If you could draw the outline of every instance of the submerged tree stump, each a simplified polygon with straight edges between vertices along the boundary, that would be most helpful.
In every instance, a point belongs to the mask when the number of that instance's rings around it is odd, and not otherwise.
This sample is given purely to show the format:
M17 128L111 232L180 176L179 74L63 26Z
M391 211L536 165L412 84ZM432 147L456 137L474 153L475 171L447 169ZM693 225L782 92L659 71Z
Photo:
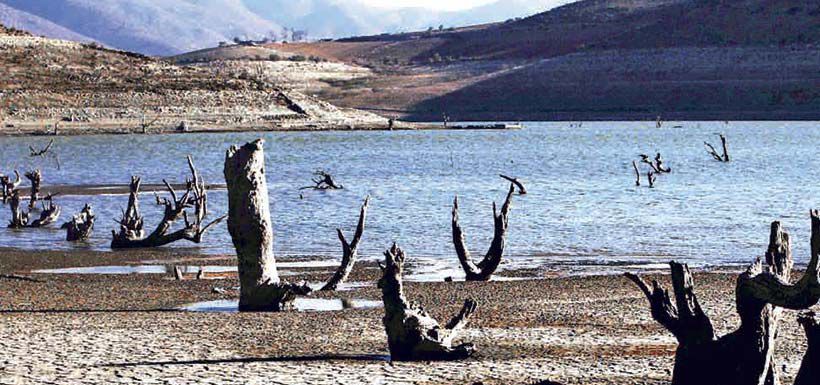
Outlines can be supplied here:
M728 149L727 142L725 135L721 134L719 136L721 141L722 147L722 151L723 151L722 155L718 153L714 146L707 142L703 142L707 149L707 152L716 160L722 162L729 162L730 158L728 153Z
M63 226L67 231L66 240L71 242L87 240L89 239L93 230L95 219L92 208L89 204L86 204L80 213L73 216L71 221L65 223Z
M820 284L818 277L818 256L820 252L820 217L817 211L812 211L811 260L805 273L796 284L789 284L793 265L789 235L783 231L779 222L772 223L769 246L765 258L766 265L759 259L738 277L736 288L736 307L741 320L740 327L732 333L719 337L715 333L710 320L700 305L694 291L694 281L687 265L671 262L673 292L674 303L667 292L656 280L650 286L635 274L626 274L644 293L649 302L653 318L673 334L678 341L672 385L697 385L704 384L729 385L774 385L780 383L777 372L777 365L773 357L781 308L797 310L810 308L820 299ZM816 384L816 376L813 382L803 382Z
M385 314L383 321L388 339L388 345L393 361L454 360L467 358L474 353L475 349L471 343L452 346L453 341L467 324L477 305L473 299L466 300L460 312L442 329L437 322L422 308L414 303L408 302L404 295L402 277L405 254L395 243L391 249L385 252L385 266L379 265L382 271L382 276L377 285L382 290Z
M490 279L502 261L506 239L506 234L508 227L508 218L513 194L515 190L515 186L511 184L506 198L500 212L497 212L496 204L493 202L494 232L494 236L490 246L483 259L478 264L474 263L466 244L464 233L459 222L458 201L458 197L455 198L452 213L452 227L453 241L458 259L466 275L466 281L486 281Z
M41 170L37 169L24 173L25 177L29 180L31 184L29 205L29 209L33 209L39 199L39 195L41 186L42 179L42 175Z
M24 211L20 209L20 197L19 190L15 190L11 192L10 198L10 202L11 219L8 226L10 228L23 228L28 226L29 217L29 213Z
M19 190L14 190L11 194L10 204L11 218L8 228L38 228L47 226L57 221L61 212L61 207L55 204L51 195L44 199L49 202L47 207L44 203L39 217L30 223L31 212L23 211L20 207L20 195Z
M163 217L153 232L144 237L143 224L143 219L139 211L139 190L141 182L139 177L133 176L131 181L128 205L119 222L120 226L120 232L112 231L112 240L111 245L112 249L157 247L181 240L186 240L196 243L201 243L204 235L212 226L221 222L225 216L216 219L206 225L203 225L207 212L207 193L205 184L194 165L192 157L188 156L187 161L193 179L186 180L186 192L180 197L166 180L162 180L170 194L170 199L156 195L156 204L164 207ZM172 225L181 218L185 221L182 229L171 232ZM189 221L187 208L194 208L193 222Z
M291 284L281 281L277 271L273 248L274 237L270 214L268 193L265 174L264 155L264 141L260 139L238 148L234 145L227 151L224 168L224 173L228 190L228 229L237 254L240 285L239 311L280 311L289 308L296 296L311 293L311 288L305 284Z
M352 241L348 243L341 229L337 229L337 234L342 245L343 253L341 264L334 274L325 284L320 290L323 291L329 291L336 290L340 284L346 281L353 268L357 258L358 246L363 234L365 226L366 215L369 204L369 197L367 197L361 207L359 219Z
M16 177L16 180L12 182L10 176L4 175L0 175L0 187L2 190L2 202L7 203L11 198L12 192L18 188L21 183L21 178L19 173L17 170L13 170Z

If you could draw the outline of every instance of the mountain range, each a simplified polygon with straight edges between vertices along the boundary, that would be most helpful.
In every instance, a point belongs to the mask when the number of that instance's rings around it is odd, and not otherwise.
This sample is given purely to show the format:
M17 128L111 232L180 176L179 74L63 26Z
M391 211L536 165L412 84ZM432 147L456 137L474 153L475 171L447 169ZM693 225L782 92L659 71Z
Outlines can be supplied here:
M0 23L49 37L73 40L94 40L109 47L152 55L170 55L213 46L236 37L247 39L260 39L266 37L281 37L283 28L305 31L311 38L332 38L411 31L424 29L486 23L531 15L571 0L503 0L464 11L448 12L419 8L383 8L370 6L355 0L111 0L0 0Z

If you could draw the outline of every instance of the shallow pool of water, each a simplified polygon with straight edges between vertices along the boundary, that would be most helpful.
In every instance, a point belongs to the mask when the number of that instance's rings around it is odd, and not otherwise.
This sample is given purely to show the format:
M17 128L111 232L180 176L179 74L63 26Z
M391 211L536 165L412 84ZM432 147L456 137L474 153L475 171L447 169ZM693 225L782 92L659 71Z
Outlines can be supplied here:
M335 311L339 311L347 309L364 309L381 307L383 302L379 301L354 299L353 300L341 299L297 298L294 302L294 310L306 312ZM239 300L218 300L214 301L207 301L180 306L179 310L195 312L212 312L229 313L238 312Z

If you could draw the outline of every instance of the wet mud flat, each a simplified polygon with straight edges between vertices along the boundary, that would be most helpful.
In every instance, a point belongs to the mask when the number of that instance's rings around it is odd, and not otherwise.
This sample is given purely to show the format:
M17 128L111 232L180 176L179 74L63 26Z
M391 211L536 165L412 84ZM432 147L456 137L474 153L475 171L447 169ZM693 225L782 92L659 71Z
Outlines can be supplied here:
M63 252L35 252L0 250L1 271L32 277L38 282L0 278L0 349L5 352L0 362L0 383L204 383L343 384L469 384L524 384L546 379L568 384L667 384L670 378L676 344L674 338L652 321L643 295L621 276L541 277L534 271L521 272L521 276L539 279L489 282L407 282L407 296L423 304L436 318L446 320L457 312L466 297L475 298L480 305L463 338L478 345L478 353L471 359L453 362L390 363L382 321L381 293L375 285L379 270L371 263L358 264L350 281L364 284L341 292L313 294L309 300L356 301L374 306L308 309L279 313L236 313L229 310L181 311L184 306L209 300L230 303L237 298L238 280L228 272L214 279L197 280L192 272L179 282L171 273L129 274L35 274L32 270L102 266L151 265L230 266L230 256L198 256L193 251ZM695 276L699 298L721 334L736 327L738 319L734 311L734 273L702 273ZM793 312L785 312L777 354L784 367L784 379L788 384L798 369L806 343ZM329 276L330 268L301 259L281 258L288 281L320 282Z

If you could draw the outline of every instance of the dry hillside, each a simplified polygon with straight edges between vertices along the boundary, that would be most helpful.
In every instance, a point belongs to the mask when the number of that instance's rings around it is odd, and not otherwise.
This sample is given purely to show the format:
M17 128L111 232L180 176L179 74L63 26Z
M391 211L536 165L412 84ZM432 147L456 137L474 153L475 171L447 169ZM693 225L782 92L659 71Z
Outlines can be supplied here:
M377 116L359 111L338 108L297 92L281 88L252 69L244 68L240 70L215 66L209 67L179 66L141 55L105 49L98 46L36 37L4 28L0 32L0 67L7 70L0 82L0 118L5 132L40 132L57 128L63 132L73 132L77 130L129 132L172 130L184 122L193 130L260 129L370 128L384 126L385 120Z

